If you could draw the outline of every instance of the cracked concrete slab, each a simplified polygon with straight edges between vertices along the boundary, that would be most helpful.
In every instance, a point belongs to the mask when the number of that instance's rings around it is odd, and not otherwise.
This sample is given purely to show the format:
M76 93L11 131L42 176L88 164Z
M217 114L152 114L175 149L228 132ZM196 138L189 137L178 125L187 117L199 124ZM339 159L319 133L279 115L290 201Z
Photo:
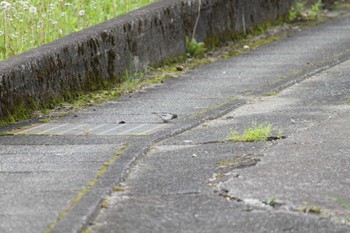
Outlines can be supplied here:
M240 173L240 179L232 178L220 184L220 188L228 189L228 195L240 198L251 198L261 200L267 200L273 197L287 205L302 209L304 205L311 206L319 206L322 214L342 217L347 218L350 214L350 209L340 203L342 199L345 203L350 203L348 194L350 181L347 177L349 177L349 160L350 148L349 144L350 120L350 113L346 113L341 116L331 120L326 123L324 122L306 131L292 135L287 139L280 142L275 146L265 151L261 163L254 167L245 170Z
M282 212L253 212L245 211L242 205L235 203L231 203L226 200L210 195L198 194L180 195L169 195L146 197L128 197L128 194L119 194L113 196L110 203L118 211L113 214L106 214L103 210L101 216L105 222L99 222L90 228L94 232L110 233L118 231L123 232L202 232L206 233L215 232L239 232L243 233L260 232L269 232L273 233L286 232L321 232L326 233L330 232L339 233L345 233L350 229L345 226L330 223L326 220L320 220L312 216L303 216Z

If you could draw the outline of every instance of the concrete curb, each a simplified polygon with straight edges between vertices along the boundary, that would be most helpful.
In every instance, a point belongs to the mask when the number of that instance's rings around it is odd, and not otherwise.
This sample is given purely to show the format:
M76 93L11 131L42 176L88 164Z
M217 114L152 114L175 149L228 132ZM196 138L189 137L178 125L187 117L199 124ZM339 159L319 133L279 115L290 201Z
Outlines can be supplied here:
M185 36L192 34L198 11L199 0L164 0L125 15L73 34L25 53L4 61L0 62L0 125L24 119L37 109L51 107L61 101L73 98L81 92L94 90L120 82L123 74L126 69L141 70L150 65L156 65L186 52ZM293 0L276 0L272 1L260 0L203 0L196 35L198 41L217 41L223 38L230 38L250 28L285 17L289 10Z

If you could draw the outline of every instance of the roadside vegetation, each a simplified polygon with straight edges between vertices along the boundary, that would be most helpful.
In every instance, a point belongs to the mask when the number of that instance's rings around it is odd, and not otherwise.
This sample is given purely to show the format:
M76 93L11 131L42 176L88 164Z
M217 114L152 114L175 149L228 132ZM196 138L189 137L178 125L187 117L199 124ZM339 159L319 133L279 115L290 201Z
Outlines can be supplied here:
M296 0L294 4L289 12L289 18L288 16L289 21L303 21L314 20L318 18L320 14L323 4L322 5L322 0L318 0L313 4L311 5L310 9L306 9L306 1L304 0Z
M69 34L110 19L124 14L130 11L149 4L157 0L115 0L113 1L101 0L7 0L5 1L0 1L0 60L6 59L31 49L60 38Z

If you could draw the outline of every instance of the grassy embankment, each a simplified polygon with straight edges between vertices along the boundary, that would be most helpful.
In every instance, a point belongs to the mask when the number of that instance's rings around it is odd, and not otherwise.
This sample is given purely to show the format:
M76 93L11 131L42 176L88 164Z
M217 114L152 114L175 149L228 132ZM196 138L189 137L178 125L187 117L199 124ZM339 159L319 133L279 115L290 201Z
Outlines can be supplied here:
M11 57L65 36L73 32L79 31L85 28L124 14L130 11L151 3L157 0L116 0L112 1L104 0L7 0L5 1L0 1L0 61Z

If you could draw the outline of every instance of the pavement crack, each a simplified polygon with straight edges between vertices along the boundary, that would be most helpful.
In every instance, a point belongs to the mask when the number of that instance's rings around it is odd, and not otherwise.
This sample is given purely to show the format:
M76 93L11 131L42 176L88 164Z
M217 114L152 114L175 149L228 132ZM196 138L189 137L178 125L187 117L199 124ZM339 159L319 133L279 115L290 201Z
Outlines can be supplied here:
M250 167L255 166L262 160L256 156L249 155L245 155L233 160L232 160L217 162L216 165L217 165L219 169L221 169L225 171L230 171L236 169L242 169Z
M107 161L104 164L100 169L94 178L76 195L68 206L60 213L55 221L56 222L51 223L44 232L45 233L49 233L53 232L55 228L62 219L68 215L81 199L94 187L97 182L104 174L111 165L116 162L116 161L125 150L128 146L128 144L125 144L121 146L121 147L115 155Z
M177 196L184 195L197 195L201 193L198 191L190 191L188 192L181 192L173 194L173 195Z
M228 201L237 203L243 206L242 211L251 212L268 211L278 213L294 214L305 216L312 216L316 217L321 220L325 219L336 224L350 225L349 212L341 213L337 213L331 210L319 207L320 206L309 206L304 204L303 206L295 206L274 198L270 198L269 200L262 200L251 198L244 198L231 195L229 190L224 188L214 190L214 193L221 197L225 198Z
M202 145L213 144L226 143L229 141L223 140L212 140L214 141L209 141L197 143L197 145Z

